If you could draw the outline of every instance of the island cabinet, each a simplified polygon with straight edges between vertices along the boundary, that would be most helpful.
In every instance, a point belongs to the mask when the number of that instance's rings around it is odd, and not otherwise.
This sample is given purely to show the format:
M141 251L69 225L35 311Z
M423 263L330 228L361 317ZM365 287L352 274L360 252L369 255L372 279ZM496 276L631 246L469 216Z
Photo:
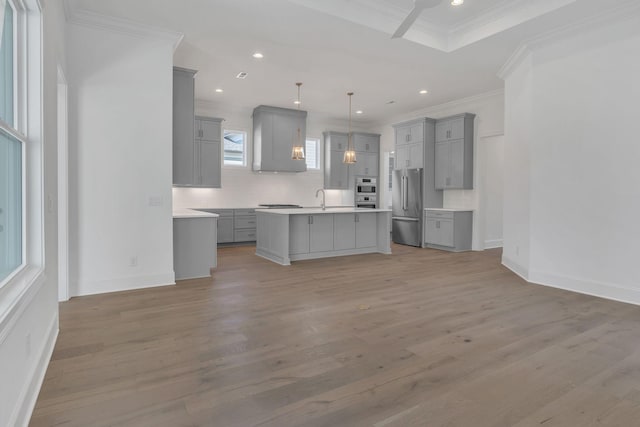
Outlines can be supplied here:
M371 229L375 229L377 218L375 213L357 213L353 214L334 214L334 233L333 237L334 243L334 249L339 250L368 248L375 247L377 243L376 233L371 233Z
M291 218L290 227L290 254L305 254L315 252L324 252L333 250L333 239L334 219L332 215L296 215Z
M435 165L435 189L473 189L473 132L475 115L468 113L460 115L441 119L436 122Z
M366 209L344 208L322 210L315 209L283 209L257 210L257 235L256 254L270 260L283 265L290 265L290 261L378 252L376 253L390 254L390 209Z
M293 144L300 142L304 148L306 139L306 124L307 112L298 110L260 105L253 110L253 145L254 149L253 166L253 171L292 172L303 172L307 170L305 160L292 160L292 154Z

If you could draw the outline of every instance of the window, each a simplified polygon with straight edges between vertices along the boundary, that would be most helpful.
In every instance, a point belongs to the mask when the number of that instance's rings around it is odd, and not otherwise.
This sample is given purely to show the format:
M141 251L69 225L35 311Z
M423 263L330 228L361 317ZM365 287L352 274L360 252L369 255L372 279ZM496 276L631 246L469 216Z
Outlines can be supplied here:
M16 83L14 79L15 59L15 11L12 5L5 0L0 0L0 141L0 284L23 263L22 212L23 177L22 159L23 155L23 138L15 127L14 104Z
M234 130L224 130L224 165L239 166L247 166L247 143L246 145L247 136L246 132Z
M320 169L320 152L319 145L320 147L320 142L319 138L307 138L306 141L305 154L305 158L306 164L308 169L316 170Z

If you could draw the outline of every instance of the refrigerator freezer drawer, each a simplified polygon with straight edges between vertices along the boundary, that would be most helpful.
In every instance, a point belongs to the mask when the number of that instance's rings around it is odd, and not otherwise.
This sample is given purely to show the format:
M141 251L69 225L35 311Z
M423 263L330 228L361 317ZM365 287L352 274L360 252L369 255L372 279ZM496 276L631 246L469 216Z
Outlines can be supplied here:
M415 218L392 217L392 240L396 243L419 247L421 246L421 234L422 236L421 224L419 220Z

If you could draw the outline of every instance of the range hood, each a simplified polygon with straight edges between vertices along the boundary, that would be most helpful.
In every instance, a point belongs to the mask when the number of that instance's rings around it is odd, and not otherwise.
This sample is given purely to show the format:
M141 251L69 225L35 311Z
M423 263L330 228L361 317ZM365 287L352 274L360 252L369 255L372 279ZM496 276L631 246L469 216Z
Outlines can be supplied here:
M300 137L303 144L306 139L306 123L307 111L260 105L253 110L253 145L254 149L253 164L253 171L286 172L303 172L307 170L305 160L293 160L290 155L294 142L298 137L298 129L300 129Z

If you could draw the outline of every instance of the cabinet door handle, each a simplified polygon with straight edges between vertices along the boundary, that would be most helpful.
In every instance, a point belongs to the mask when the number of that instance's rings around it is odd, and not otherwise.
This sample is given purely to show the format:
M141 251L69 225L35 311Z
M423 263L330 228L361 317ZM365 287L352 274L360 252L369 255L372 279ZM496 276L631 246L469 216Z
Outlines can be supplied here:
M359 215L357 214L355 214L355 222L359 222Z
M410 166L410 160L406 160L406 165L407 167Z
M309 216L309 223L310 225L314 223L313 218L313 216Z
M438 228L439 230L440 226L440 221L436 221L436 228Z
M366 146L365 147L366 151L369 151L370 147L368 143L364 145Z

